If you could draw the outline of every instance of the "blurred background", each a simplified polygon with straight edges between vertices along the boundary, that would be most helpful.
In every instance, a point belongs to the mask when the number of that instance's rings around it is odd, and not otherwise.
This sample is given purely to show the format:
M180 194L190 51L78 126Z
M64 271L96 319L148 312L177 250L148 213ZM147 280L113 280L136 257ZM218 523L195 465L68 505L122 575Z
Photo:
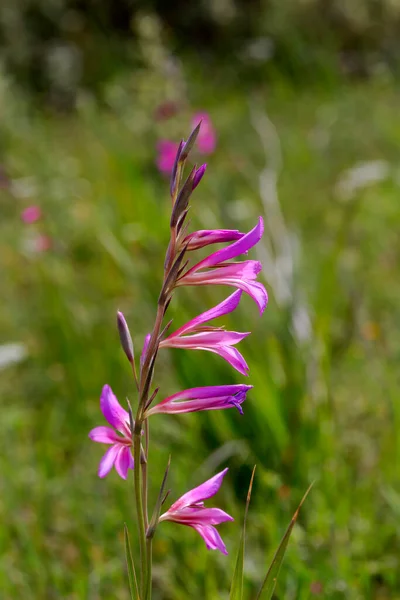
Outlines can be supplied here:
M235 410L152 419L151 486L154 498L170 452L173 456L170 483L172 500L226 466L230 468L217 504L235 516L235 523L220 526L230 557L208 552L193 530L164 523L155 537L154 599L227 598L252 466L258 464L248 524L246 595L252 599L286 527L310 481L316 481L295 528L275 595L284 600L318 598L358 600L400 598L400 420L399 385L400 131L399 104L400 1L396 0L208 0L197 2L150 0L2 0L0 4L0 280L2 304L0 314L0 597L4 599L128 599L124 567L123 522L127 521L135 544L134 491L113 472L104 481L96 477L103 448L88 441L88 430L104 422L98 406L102 385L109 382L120 400L134 397L128 364L119 346L115 323L116 310L123 309L138 349L152 325L169 231L168 173L174 144L189 133L194 116L204 114L213 142L193 152L196 163L208 162L208 171L192 200L192 228L231 228L248 231L262 214L266 224L264 239L252 256L261 260L270 303L262 319L248 296L225 322L233 330L254 332L239 345L250 367L251 391L242 418ZM157 377L166 395L188 387L244 381L221 358L207 353L174 350L161 355ZM226 298L227 289L187 289L178 292L170 313L179 324Z

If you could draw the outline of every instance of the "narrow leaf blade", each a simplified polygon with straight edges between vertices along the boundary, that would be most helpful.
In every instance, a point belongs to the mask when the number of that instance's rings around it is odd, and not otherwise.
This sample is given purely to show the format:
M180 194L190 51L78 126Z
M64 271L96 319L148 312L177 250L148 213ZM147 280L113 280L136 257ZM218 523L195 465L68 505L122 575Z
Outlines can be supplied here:
M129 538L129 532L126 523L124 525L124 532L125 552L129 583L131 600L140 600L140 598L137 581L135 569L131 549Z
M276 586L277 580L292 531L298 517L301 508L313 485L313 482L307 490L302 499L296 511L293 516L289 525L276 552L266 575L256 598L256 600L263 598L263 600L271 600L273 594Z
M238 552L230 592L230 600L243 600L243 580L244 566L245 544L245 536L247 516L251 495L252 489L256 466L254 466L252 473L247 496L241 538L239 544Z

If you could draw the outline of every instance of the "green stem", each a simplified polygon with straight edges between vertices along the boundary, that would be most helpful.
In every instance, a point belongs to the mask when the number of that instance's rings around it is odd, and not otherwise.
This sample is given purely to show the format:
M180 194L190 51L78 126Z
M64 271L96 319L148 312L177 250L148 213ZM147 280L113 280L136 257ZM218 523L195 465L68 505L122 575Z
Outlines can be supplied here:
M134 460L135 464L134 471L135 495L135 499L139 533L140 555L140 564L141 578L140 580L141 596L144 597L144 591L148 575L146 545L146 537L144 511L143 507L142 488L140 462L141 434L141 424L136 421L133 438L134 446Z
M146 531L149 525L148 516L148 475L147 477L148 469L148 464L149 442L149 422L147 418L144 422L145 438L145 446L144 453L145 461L142 465L143 499L144 511L145 523Z
M152 536L146 539L146 548L147 570L147 576L145 588L144 600L151 600L152 586Z

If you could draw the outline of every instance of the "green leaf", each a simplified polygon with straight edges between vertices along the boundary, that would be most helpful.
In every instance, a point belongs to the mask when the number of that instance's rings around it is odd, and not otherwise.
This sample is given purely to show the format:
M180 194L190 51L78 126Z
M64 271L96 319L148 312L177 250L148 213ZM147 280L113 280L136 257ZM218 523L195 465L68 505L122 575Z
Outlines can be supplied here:
M307 490L302 499L285 533L277 550L256 598L256 600L263 598L263 600L271 600L273 594L276 586L278 576L293 528L297 519L301 508L313 485L313 482Z
M135 569L131 549L129 538L129 532L126 523L124 525L124 531L125 551L129 582L131 600L140 600L140 598L137 581Z
M244 565L245 543L245 535L247 516L251 496L252 488L256 466L254 466L249 486L247 497L242 531L236 562L235 568L232 581L230 593L230 600L242 600L243 596L243 579Z

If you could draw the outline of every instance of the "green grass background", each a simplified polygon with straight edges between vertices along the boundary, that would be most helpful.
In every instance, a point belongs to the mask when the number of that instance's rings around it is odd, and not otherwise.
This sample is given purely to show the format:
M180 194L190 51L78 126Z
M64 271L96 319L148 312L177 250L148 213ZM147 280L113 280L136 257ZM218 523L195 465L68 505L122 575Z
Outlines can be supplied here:
M169 205L168 182L155 170L155 142L161 137L180 138L189 132L191 114L198 109L209 110L218 134L218 149L208 160L207 175L192 198L192 227L251 229L260 213L272 226L262 244L274 244L277 274L286 272L275 224L282 223L292 242L287 295L281 296L270 268L263 271L271 302L261 320L253 302L246 296L235 314L225 319L228 327L254 333L240 344L250 368L251 391L242 418L235 410L177 417L155 416L151 424L151 491L153 500L169 455L173 455L170 483L172 500L224 467L231 469L215 502L235 516L235 523L220 526L230 557L207 552L201 539L190 529L163 523L154 542L154 599L227 598L251 468L258 464L248 523L246 598L253 597L293 512L310 481L316 481L292 536L275 597L302 600L315 597L352 600L400 598L400 420L399 397L400 320L399 95L395 81L379 76L364 82L327 82L323 86L294 87L282 81L259 86L255 96L237 86L218 86L217 76L204 76L195 65L184 73L188 91L179 114L165 123L153 119L155 106L177 93L173 81L165 81L158 72L143 71L109 86L103 106L82 95L75 115L62 117L37 111L24 102L5 77L1 77L0 104L2 117L1 162L13 182L0 193L1 343L22 342L28 354L22 362L2 368L0 382L0 595L1 599L128 599L123 546L123 522L128 522L135 548L135 521L132 486L113 473L104 481L95 475L103 448L88 441L88 430L103 422L99 407L101 385L109 383L122 402L125 396L136 402L128 366L120 348L115 325L116 310L124 310L138 351L152 325L168 235ZM219 356L176 350L161 354L156 377L166 395L191 386L243 381ZM268 166L281 158L276 187L283 219L261 198L259 177L266 159L255 120L266 113L274 127L267 135ZM170 311L177 324L210 307L225 296L227 289L178 290ZM380 181L364 182L347 194L340 192L346 171L379 160ZM53 238L52 250L41 254L29 252L29 237L40 231ZM20 218L21 209L36 202L43 208L43 220L35 225L24 225ZM304 340L294 333L293 324L300 307L310 319Z

